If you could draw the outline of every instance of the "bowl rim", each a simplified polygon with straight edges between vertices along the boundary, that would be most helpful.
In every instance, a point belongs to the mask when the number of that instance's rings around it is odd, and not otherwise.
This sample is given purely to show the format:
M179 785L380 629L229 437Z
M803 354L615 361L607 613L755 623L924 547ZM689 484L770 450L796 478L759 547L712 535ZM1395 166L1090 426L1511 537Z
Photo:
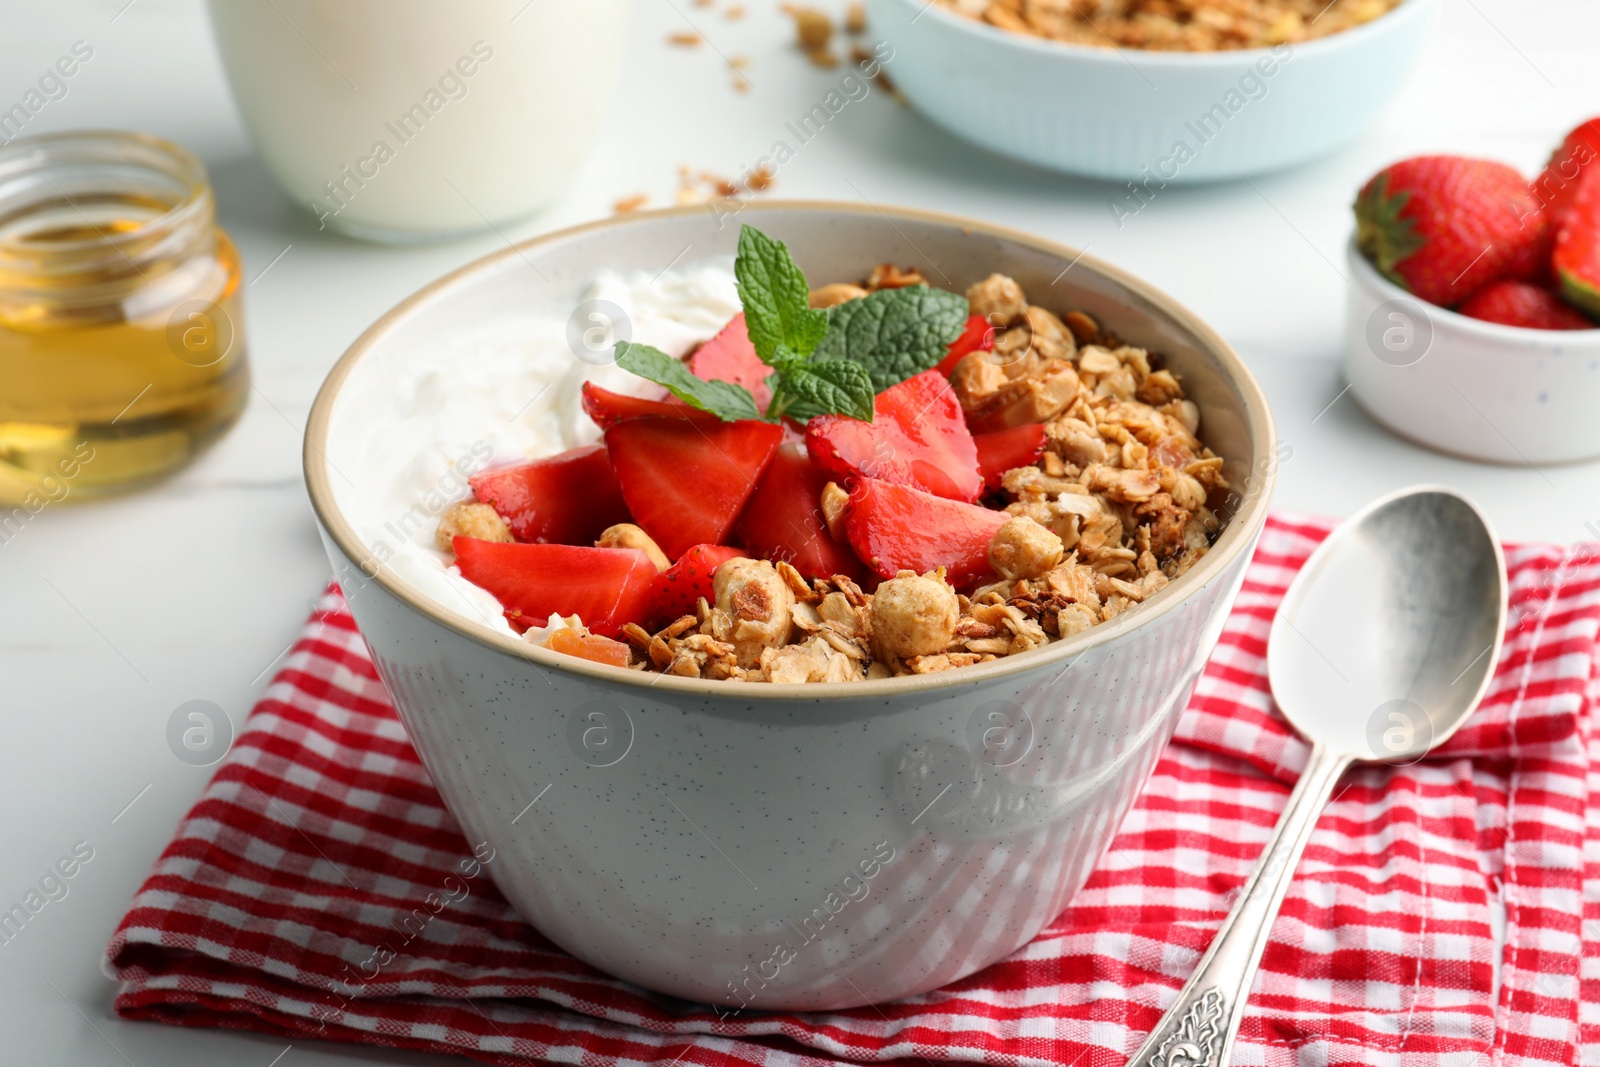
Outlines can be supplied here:
M1439 0L1404 0L1385 14L1358 27L1300 43L1211 52L1142 49L1117 46L1100 47L1053 40L1009 31L948 9L934 0L879 0L919 9L918 19L930 12L947 26L958 28L996 43L1002 42L1027 51L1067 56L1083 61L1102 62L1112 67L1123 67L1135 56L1155 66L1174 68L1223 68L1250 65L1263 58L1276 57L1276 49L1289 47L1294 54L1308 49L1313 54L1361 47L1369 38L1393 31L1402 23L1427 16L1417 13L1437 11Z
M1351 286L1362 285L1386 301L1404 300L1420 306L1428 318L1465 334L1486 341L1502 343L1517 350L1516 354L1537 356L1541 358L1554 357L1593 358L1589 347L1600 348L1600 324L1581 330L1547 330L1501 324L1472 318L1450 308L1432 304L1396 284L1382 274L1358 248L1353 232L1346 246L1346 255L1352 271ZM1581 346L1587 350L1553 352L1541 345L1570 349Z
M1007 227L945 213L885 205L797 199L746 202L740 210L757 216L797 211L825 212L931 224L1021 244L1068 264L1068 270L1080 263L1120 286L1193 335L1239 393L1252 442L1251 473L1262 480L1258 489L1247 494L1209 552L1168 587L1176 591L1067 639L1055 641L1034 652L930 674L834 683L749 683L682 677L599 664L548 650L494 630L435 603L376 560L340 510L334 497L326 446L333 408L351 371L378 342L424 306L450 293L457 285L512 258L598 232L705 212L704 204L617 215L541 234L496 250L451 271L408 296L368 327L335 362L317 393L306 424L302 454L304 476L313 511L333 545L388 594L428 620L492 652L527 662L542 672L552 669L587 682L674 693L743 704L774 701L881 700L984 684L1068 661L1167 616L1220 576L1239 556L1251 552L1264 523L1277 476L1275 424L1262 389L1240 356L1210 326L1170 296L1130 274L1081 251Z

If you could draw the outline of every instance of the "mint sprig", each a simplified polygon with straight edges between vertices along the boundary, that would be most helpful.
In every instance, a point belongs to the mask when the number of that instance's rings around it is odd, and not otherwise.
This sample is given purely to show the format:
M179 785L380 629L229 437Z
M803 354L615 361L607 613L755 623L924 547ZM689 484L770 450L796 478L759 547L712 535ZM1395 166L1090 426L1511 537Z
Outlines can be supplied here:
M768 381L773 394L764 417L773 422L785 417L803 422L819 415L837 414L872 422L875 394L938 364L965 326L969 304L962 295L920 285L879 291L827 310L810 308L807 279L783 243L745 224L740 231L735 274L749 338L758 358L774 370ZM692 374L682 362L648 346L620 341L616 347L618 366L660 384L685 403L729 421L762 418L749 390L732 382L703 380Z
M844 360L834 361L803 361L780 368L768 414L769 419L784 416L804 422L817 415L841 414L868 422L873 421L875 392L869 371L860 364Z
M880 391L938 365L964 328L969 312L968 302L962 295L921 285L875 291L866 297L833 307L827 332L812 356L816 360L850 360L867 368L876 391Z
M664 386L676 397L695 408L716 415L725 421L762 418L752 395L744 386L725 381L702 379L692 373L683 362L654 347L620 340L615 347L617 364L626 370Z
M829 313L824 310L809 308L809 284L784 243L744 224L740 232L735 268L738 292L744 309L747 332L758 356L765 362L775 367L778 347L785 346L798 358L809 357L829 328Z

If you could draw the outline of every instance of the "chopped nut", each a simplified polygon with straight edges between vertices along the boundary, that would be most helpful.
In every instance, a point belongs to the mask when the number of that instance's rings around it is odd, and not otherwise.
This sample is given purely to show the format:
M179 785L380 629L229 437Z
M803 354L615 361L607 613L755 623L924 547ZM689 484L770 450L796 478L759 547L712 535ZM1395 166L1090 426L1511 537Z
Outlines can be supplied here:
M640 193L616 200L613 204L613 212L617 214L629 213L637 210L645 205L649 200L648 194Z
M859 286L846 283L832 283L811 291L809 295L809 306L813 308L828 308L867 296L867 291Z
M829 48L821 47L806 51L807 58L815 66L825 69L832 69L838 67L839 59Z
M732 643L739 667L757 667L762 649L778 647L788 643L791 630L794 593L772 564L765 561L736 558L721 564L715 573L713 583L717 611L726 616L727 633L724 639Z
M726 9L723 16L728 20L733 21L741 19L745 16L746 12L744 7L737 5L733 5Z
M1098 323L1090 316L1080 311L1071 311L1062 317L1064 323L1072 333L1078 345L1087 345L1095 342L1099 334L1100 330Z
M989 564L1004 578L1039 578L1061 563L1064 553L1063 541L1058 535L1027 516L1017 516L1006 521L995 533L988 551Z
M941 580L904 571L898 576L880 584L871 601L870 623L872 647L877 658L892 662L937 653L950 645L960 613L954 590Z
M866 288L870 291L889 288L898 288L926 284L925 278L917 268L903 269L889 262L875 266L866 283Z
M820 498L820 506L825 524L834 540L844 542L843 518L849 499L849 493L836 483L830 481L823 488Z
M1021 286L1008 276L995 273L969 287L966 294L972 314L980 315L997 327L1010 325L1023 317L1028 307Z
M596 543L597 548L630 548L644 552L658 571L665 571L671 567L672 563L650 535L637 525L624 523L611 526L603 531Z
M848 8L845 21L845 28L848 33L858 35L866 32L867 26L866 14L863 4L859 2L851 2Z
M667 38L669 43L683 47L698 47L704 39L695 31L678 31L669 34Z
M440 551L451 552L453 537L460 536L500 543L513 542L514 538L508 525L490 505L473 501L465 501L457 504L446 510L441 517L435 535L435 545Z

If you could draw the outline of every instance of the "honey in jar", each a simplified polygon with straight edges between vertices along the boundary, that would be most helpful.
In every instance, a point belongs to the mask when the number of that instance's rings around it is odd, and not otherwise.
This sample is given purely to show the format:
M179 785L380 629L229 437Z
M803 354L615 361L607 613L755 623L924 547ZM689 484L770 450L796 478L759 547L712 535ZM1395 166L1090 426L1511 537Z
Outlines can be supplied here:
M187 464L237 420L249 393L237 252L215 221L214 199L203 164L184 149L154 137L120 132L82 132L15 139L0 148L0 542L16 535L18 525L50 502L105 493L158 479Z

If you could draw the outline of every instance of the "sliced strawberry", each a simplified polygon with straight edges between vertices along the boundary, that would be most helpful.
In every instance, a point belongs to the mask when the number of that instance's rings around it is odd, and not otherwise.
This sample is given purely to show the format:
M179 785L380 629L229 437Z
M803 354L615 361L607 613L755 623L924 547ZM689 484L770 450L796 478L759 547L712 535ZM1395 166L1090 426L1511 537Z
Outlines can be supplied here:
M586 381L581 388L583 410L604 431L624 419L650 415L687 418L697 415L694 409L663 392L660 398L643 398L615 392Z
M964 588L992 575L987 554L995 532L1010 517L1007 513L937 497L912 488L868 478L856 485L845 513L845 535L860 558L879 575L888 579L903 569L922 573L944 565L951 585Z
M743 311L737 315L714 337L699 347L687 360L688 369L698 377L708 380L723 380L743 386L753 395L757 409L764 412L771 398L771 392L765 382L774 370L760 360L748 336Z
M1576 196L1558 234L1552 261L1561 293L1567 300L1592 316L1600 317L1600 168L1588 168L1580 179Z
M704 597L709 601L714 601L713 580L717 568L729 559L742 557L747 554L740 549L719 545L703 544L691 547L667 570L657 575L652 588L652 605L650 616L653 624L665 625L682 616L694 612L699 598Z
M962 501L974 501L982 491L976 449L954 390L937 370L929 370L888 388L876 397L872 424L838 414L813 417L807 425L807 446L813 461L835 480L842 483L865 477L917 487L939 496Z
M1567 134L1562 143L1553 153L1544 170L1533 186L1535 194L1545 206L1557 226L1564 222L1576 197L1580 179L1600 158L1600 117L1583 122Z
M1037 423L1031 423L1007 429L972 435L977 452L979 470L986 490L998 489L1004 472L1015 468L1035 465L1043 453L1046 440L1044 425Z
M722 543L785 433L780 425L752 420L729 422L648 416L621 421L606 431L606 441L621 492L635 519L657 542L670 558L676 559L694 545Z
M628 644L595 634L581 635L571 628L562 627L551 633L544 646L550 650L600 663L627 668L631 662Z
M995 329L983 316L974 314L970 316L961 335L951 345L946 356L937 366L938 373L947 377L953 372L955 366L964 356L976 351L989 351L993 349Z
M528 463L485 471L468 478L477 499L490 505L505 519L518 541L591 545L605 528L630 518L603 444L594 444Z
M861 565L851 550L833 539L826 526L820 508L821 491L830 478L811 461L803 444L786 443L778 449L740 517L737 528L738 539L756 558L787 561L808 579L829 578L838 573L860 580Z
M544 626L552 614L578 615L591 632L614 637L625 623L645 619L649 609L651 587L658 572L645 553L632 549L616 549L547 544L496 543L459 536L451 542L462 576L494 595L501 603L508 622L520 632L532 626Z

